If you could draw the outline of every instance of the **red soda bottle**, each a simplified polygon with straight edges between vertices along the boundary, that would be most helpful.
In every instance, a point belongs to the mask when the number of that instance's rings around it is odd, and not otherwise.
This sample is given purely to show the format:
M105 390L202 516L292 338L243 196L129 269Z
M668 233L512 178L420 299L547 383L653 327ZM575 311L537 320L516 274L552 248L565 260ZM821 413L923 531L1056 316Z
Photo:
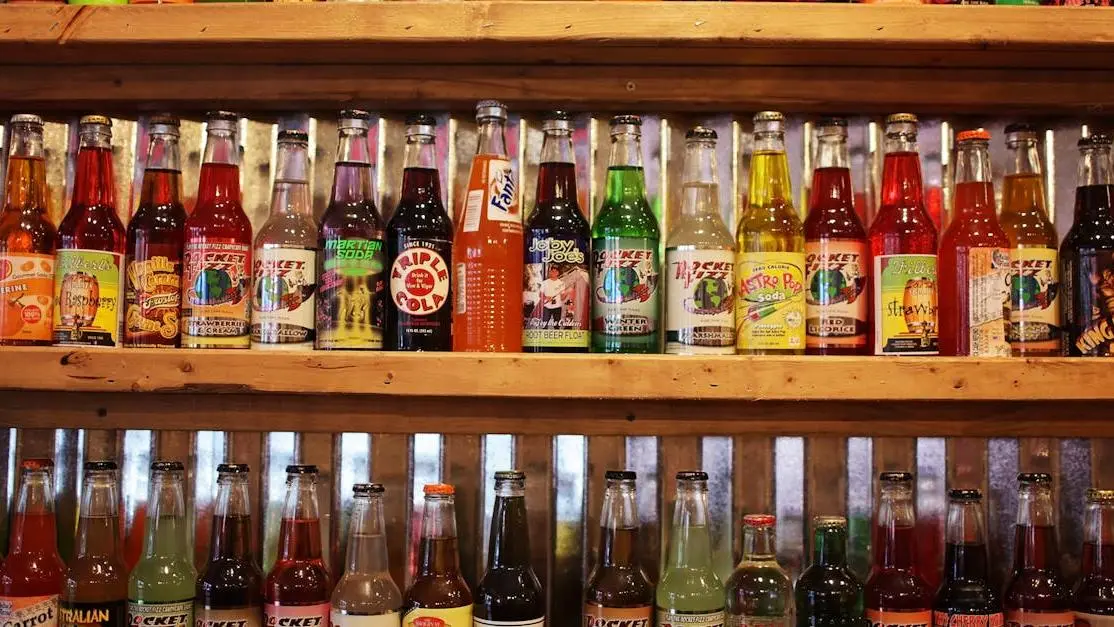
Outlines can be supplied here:
M1083 573L1073 592L1073 605L1075 612L1075 624L1079 627L1098 627L1104 624L1109 624L1114 617L1114 490L1088 489L1086 507L1084 516Z
M1060 572L1050 475L1046 473L1020 473L1018 477L1019 485L1019 502L1015 536L1013 571L1003 597L1006 627L1071 627L1075 620L1072 610L1071 593Z
M21 485L16 501L12 520L8 555L0 567L0 624L17 626L54 627L58 624L58 603L66 567L58 554L56 520L53 505L52 461L44 459L25 459L21 465Z
M287 625L301 627L330 627L332 581L322 558L321 536L316 485L318 470L315 465L291 465L286 468L288 476L278 544L278 558L264 584L264 624L268 626Z
M915 570L915 520L912 483L914 477L908 472L884 472L879 475L881 496L875 517L874 550L874 563L865 588L866 617L874 627L926 627L932 623L932 593L927 583Z

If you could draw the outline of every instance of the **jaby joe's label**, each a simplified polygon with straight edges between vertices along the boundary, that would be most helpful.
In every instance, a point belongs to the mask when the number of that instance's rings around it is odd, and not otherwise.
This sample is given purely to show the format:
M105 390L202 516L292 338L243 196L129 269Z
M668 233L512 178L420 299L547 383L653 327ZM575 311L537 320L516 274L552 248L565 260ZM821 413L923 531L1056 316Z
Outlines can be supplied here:
M1114 615L1100 615L1076 611L1074 614L1074 623L1075 627L1114 627Z
M866 609L865 615L872 627L931 627L933 618L933 612L929 610L917 611L901 611Z
M611 336L650 336L659 330L659 273L658 240L647 238L605 237L593 240L593 271L592 326L593 332Z
M125 296L126 310L124 317L125 344L134 347L176 346L178 342L182 279L182 266L180 258L163 255L156 255L141 261L129 259L127 263Z
M1013 248L1010 252L1009 295L1009 306L1010 316L1007 331L1007 338L1010 343L1037 350L1058 350L1061 342L1060 297L1062 286L1059 278L1058 251L1054 248L1024 248Z
M379 350L383 347L384 290L386 282L384 276L386 260L383 239L345 238L326 240L320 259L321 272L318 279L316 313L317 349Z
M736 276L738 287L736 301L737 347L741 349L796 350L805 348L805 313L804 280L805 253L801 252L742 252L737 255Z
M524 309L523 345L529 347L578 348L587 349L590 342L590 328L589 299L591 291L591 281L589 273L589 251L587 238L578 237L549 236L546 229L531 231L527 239L523 289Z
M334 609L331 613L331 622L333 627L399 627L401 623L401 614L396 611L373 615L361 614L352 614Z
M191 627L193 623L193 611L194 603L191 599L185 601L166 603L148 603L129 601L128 606L128 622L130 627Z
M867 345L868 316L867 271L868 250L866 241L837 239L806 240L805 250L806 318L806 345L810 348L861 348Z
M312 349L315 332L316 254L314 250L286 248L260 248L256 251L253 274L252 324L251 329L252 342L259 348L297 348Z
M469 186L465 200L463 226L465 232L478 232L482 216L489 221L499 223L504 232L522 232L522 218L517 199L517 182L509 160L488 155L476 155L471 168Z
M546 620L544 616L532 620L514 621L499 621L480 618L473 616L473 627L544 627Z
M1049 612L1018 610L1006 610L1005 615L1005 627L1073 627L1077 616L1072 612L1055 611Z
M331 603L327 603L304 605L282 605L270 603L264 604L264 627L330 627Z
M735 253L730 250L701 250L670 248L666 250L666 354L735 354L735 289Z
M1010 356L1010 348L1006 338L1005 312L1007 305L1008 292L1007 285L1010 268L1009 250L1001 248L980 248L968 250L968 288L969 350L971 356Z
M60 604L58 618L59 627L125 627L127 620L127 603L124 599L119 601L111 602L79 603L62 601Z
M961 614L938 611L933 611L933 621L934 627L1003 627L1004 623L1004 617L1002 613L978 614Z
M199 602L194 609L195 620L194 627L261 627L261 616L262 612L259 606L230 609L207 609Z
M182 346L188 348L249 348L250 342L251 247L228 238L200 238L188 241L185 246L183 279L184 295L182 306Z
M52 338L54 287L54 259L52 255L28 253L0 253L0 341L35 342L49 342Z
M725 615L723 610L712 612L687 613L658 609L656 627L725 627Z
M875 340L874 355L932 355L938 353L937 302L937 256L930 254L900 254L896 255L881 255L874 258L873 278L874 292Z
M605 607L589 602L584 604L583 620L582 627L653 627L653 607L649 605L640 607L631 607L621 608Z
M44 595L42 596L16 597L0 597L0 625L15 627L58 627L58 595Z
M55 344L116 347L119 339L122 293L122 277L123 255L112 252L82 249L58 250L55 264L53 334Z
M473 619L473 605L469 605L455 608L417 608L407 611L404 615L402 621L402 627L471 627Z

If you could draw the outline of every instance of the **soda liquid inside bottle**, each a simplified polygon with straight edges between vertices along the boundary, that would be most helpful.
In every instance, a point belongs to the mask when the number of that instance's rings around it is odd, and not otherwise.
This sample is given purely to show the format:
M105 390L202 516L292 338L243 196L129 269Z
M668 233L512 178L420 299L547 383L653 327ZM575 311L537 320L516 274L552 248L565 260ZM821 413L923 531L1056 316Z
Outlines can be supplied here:
M599 545L594 566L585 585L584 611L583 627L605 627L619 621L631 627L651 627L654 619L655 590L642 566L639 551L640 524L636 504L636 473L629 471L607 471Z
M1051 476L1044 473L1023 473L1017 476L1020 483L1018 513L1015 536L1013 571L1003 597L1005 620L1010 627L1033 625L1067 627L1074 624L1075 619L1071 609L1071 593L1060 572L1051 488Z
M196 590L195 627L260 627L262 615L262 599L263 575L252 554L252 521L248 481L249 467L243 464L220 464L218 468L218 491L213 516L209 559L198 580Z
M353 485L353 507L349 529L345 571L337 583L332 595L331 623L335 627L396 627L400 626L402 594L389 573L387 541L383 510L384 489L382 484L364 484Z
M474 626L493 627L512 625L523 627L540 627L546 623L546 594L534 572L531 562L528 522L525 501L525 473L518 471L500 471L495 474L496 498L493 511L488 554L487 567L474 595L473 622Z
M21 482L12 517L8 555L0 566L0 624L34 627L55 627L58 623L58 605L66 567L58 553L56 520L54 506L53 462L46 459L25 459L21 464Z
M844 517L820 516L813 519L812 561L799 578L794 589L796 623L798 627L865 627L863 585L847 565L847 522Z
M187 537L188 521L186 517L183 487L184 468L182 462L156 461L151 464L151 478L143 556L136 564L129 578L128 613L131 627L193 626L193 612L197 575L193 565L193 557Z
M724 625L725 598L723 585L715 571L712 559L711 540L708 525L707 490L707 473L687 471L676 474L676 495L672 529L668 550L668 561L656 591L656 623L659 627L689 625L716 627Z
M1084 539L1082 554L1082 576L1076 585L1073 595L1076 625L1084 624L1095 626L1110 622L1114 616L1114 490L1088 489L1083 529Z
M127 567L123 558L119 512L120 498L118 490L117 465L112 461L91 461L84 464L84 477L74 556L70 562L65 576L59 612L59 627L124 627L127 623L128 578Z
M879 505L875 515L874 564L864 589L866 617L872 624L914 627L924 627L932 622L932 592L916 570L915 521L911 472L885 472L880 475L881 492Z
M264 583L264 619L266 625L296 625L300 627L328 627L330 623L332 582L322 557L320 525L316 485L318 470L314 465L291 465L286 468L288 478L279 536L278 557Z
M455 512L455 490L452 485L440 484L424 485L424 505L416 576L404 596L402 624L406 627L422 627L426 625L441 625L445 627L466 627L473 624L473 597L460 571Z
M948 494L944 579L936 595L933 614L934 626L961 625L973 627L1003 627L1003 616L1000 600L989 584L988 558L981 492L977 490L951 489Z
M792 623L794 602L792 581L777 561L776 555L775 516L767 514L750 514L743 517L743 558L726 583L726 608L727 624L736 627L753 624L768 625L772 627L789 627Z

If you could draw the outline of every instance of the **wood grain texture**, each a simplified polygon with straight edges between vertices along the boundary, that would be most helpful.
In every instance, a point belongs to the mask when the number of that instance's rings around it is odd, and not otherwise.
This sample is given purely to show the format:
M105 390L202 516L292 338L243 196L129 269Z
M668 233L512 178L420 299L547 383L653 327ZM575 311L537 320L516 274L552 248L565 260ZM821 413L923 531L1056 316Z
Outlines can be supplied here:
M847 516L847 438L835 437L814 437L805 440L805 475L806 479L805 504L806 537L811 526L809 522L816 516L826 515Z
M755 513L775 514L774 491L774 443L772 438L764 437L739 437L734 439L733 454L734 452L733 469L747 468L747 472L733 472L733 542L734 562L738 562L742 555L742 541L741 520L744 515Z

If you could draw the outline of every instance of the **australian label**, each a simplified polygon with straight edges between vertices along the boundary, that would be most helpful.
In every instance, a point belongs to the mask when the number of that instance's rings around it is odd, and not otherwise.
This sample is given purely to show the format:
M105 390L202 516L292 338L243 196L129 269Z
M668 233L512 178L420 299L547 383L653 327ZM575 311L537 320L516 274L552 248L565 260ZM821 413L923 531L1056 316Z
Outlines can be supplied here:
M737 347L744 350L803 350L805 346L805 312L804 279L805 254L789 252L742 252L737 255L736 274L738 287L736 301Z
M117 346L119 337L122 295L122 282L123 256L117 253L82 249L58 250L55 264L53 334L55 344L97 346Z
M473 618L473 605L469 605L460 607L439 609L431 608L417 608L407 611L404 615L402 621L402 627L471 627Z
M582 627L653 627L653 606L615 608L602 606L588 601L584 606Z
M148 603L129 601L128 606L128 622L130 627L191 627L193 623L193 608L195 602L191 599L185 601L166 603Z
M1114 250L1089 248L1075 251L1072 259L1065 259L1065 281L1068 287L1069 303L1065 310L1064 324L1067 329L1068 355L1073 356L1108 356L1114 353L1111 347L1114 342Z
M1103 615L1080 612L1076 611L1074 614L1075 618L1075 627L1114 627L1114 615Z
M524 323L523 342L524 347L573 348L587 349L590 341L589 297L591 292L591 281L589 273L589 241L582 237L550 234L546 228L529 232L526 243L526 261L524 265L523 300Z
M188 348L249 348L250 339L251 247L229 238L198 238L187 242L185 246L183 277L184 296L182 304L182 346Z
M916 611L897 611L866 609L865 616L871 627L931 627L933 618L931 610Z
M331 614L331 620L333 627L399 627L401 623L401 614L396 611L373 615L361 614L352 614L334 609Z
M858 349L866 347L868 327L868 250L866 241L824 238L805 242L806 323L806 344L808 348L827 349Z
M735 354L735 301L734 296L735 274L735 253L730 250L701 250L671 248L666 250L666 354Z
M544 616L535 619L519 621L498 621L473 617L473 627L544 627L546 620Z
M316 348L323 349L379 350L383 347L384 294L386 290L384 241L380 239L347 238L326 240L320 259L321 271L318 280L316 310Z
M782 616L753 616L742 614L727 614L725 624L729 627L792 627L793 623L792 616L789 612Z
M971 356L1010 356L1010 348L1006 338L1006 310L1008 303L1009 250L1000 248L971 248L968 252L969 351Z
M1010 251L1011 268L1009 275L1009 324L1007 330L1007 338L1009 342L1031 350L1054 351L1060 347L1061 324L1060 315L1060 296L1063 290L1059 277L1058 253L1055 248L1024 248L1015 248Z
M298 248L264 248L257 249L254 261L253 281L252 322L251 330L252 342L259 348L271 347L312 349L315 332L316 251Z
M125 600L115 602L79 603L62 601L59 608L58 621L60 627L125 627L127 615L127 604Z
M261 627L261 608L257 606L231 609L206 609L203 604L199 603L195 606L195 627Z
M658 240L646 238L604 237L593 240L593 272L592 331L606 336L647 337L659 331L659 275Z
M1002 613L979 614L959 614L940 611L933 611L933 623L934 627L1003 627L1004 621L1004 617Z
M451 240L399 235L397 241L399 251L391 266L389 279L390 315L393 327L387 331L391 339L390 350L451 350L451 295L452 287L450 262L452 246Z
M303 605L283 605L268 603L264 605L264 627L330 627L331 604L327 603Z
M53 285L55 272L54 256L34 253L0 253L0 343L50 343L52 336L54 290Z
M182 261L179 254L171 255L155 255L143 260L129 259L127 263L125 296L126 308L124 319L125 345L132 347L176 346L179 342L179 322L182 287Z
M44 595L42 596L14 597L0 596L0 627L56 627L58 623L58 595Z
M1048 612L1017 610L1006 610L1005 615L1005 627L1073 627L1076 619L1075 614L1071 611L1066 612L1054 611Z
M656 627L725 627L725 615L723 610L711 612L687 613L658 609Z
M874 293L875 339L874 353L878 355L930 355L938 353L937 304L937 256L929 254L896 254L875 256L873 277Z

